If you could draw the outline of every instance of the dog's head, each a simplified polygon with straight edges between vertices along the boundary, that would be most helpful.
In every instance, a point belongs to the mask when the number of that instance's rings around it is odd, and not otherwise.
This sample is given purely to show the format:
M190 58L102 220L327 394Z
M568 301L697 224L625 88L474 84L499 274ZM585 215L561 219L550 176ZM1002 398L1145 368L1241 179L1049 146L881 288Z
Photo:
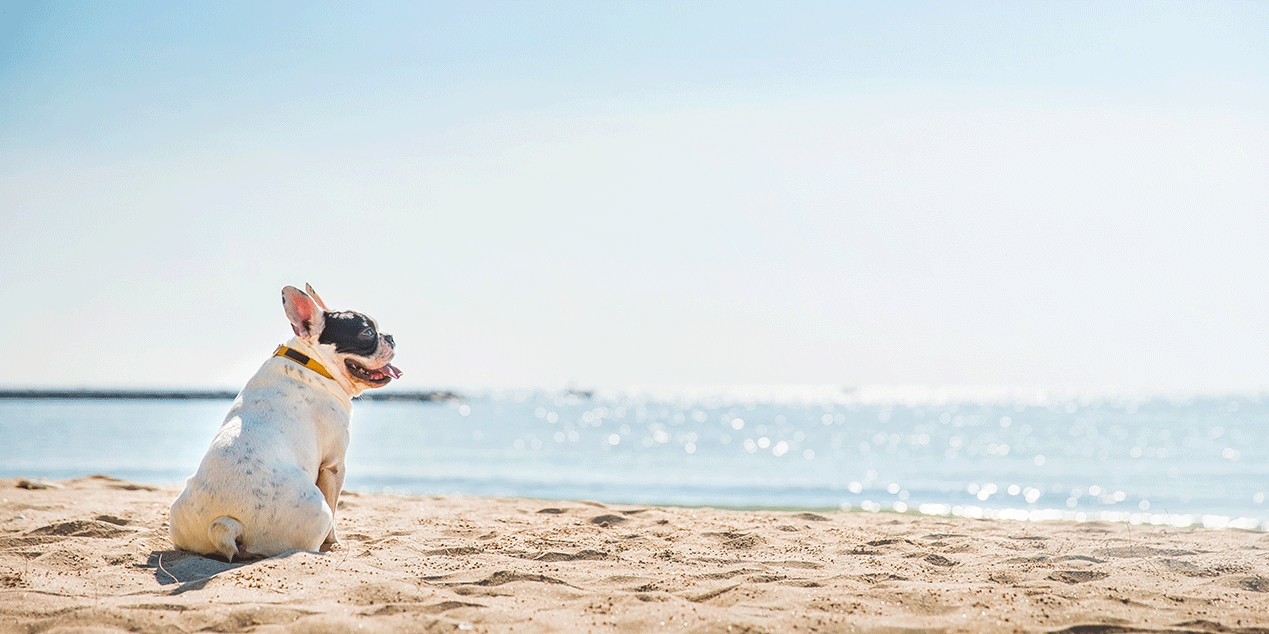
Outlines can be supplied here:
M331 372L342 374L358 393L367 388L383 387L393 379L400 378L402 372L390 363L395 354L395 343L392 335L381 333L375 320L362 313L354 311L329 311L311 286L306 285L307 293L291 286L286 286L282 291L284 309L296 335L310 344Z

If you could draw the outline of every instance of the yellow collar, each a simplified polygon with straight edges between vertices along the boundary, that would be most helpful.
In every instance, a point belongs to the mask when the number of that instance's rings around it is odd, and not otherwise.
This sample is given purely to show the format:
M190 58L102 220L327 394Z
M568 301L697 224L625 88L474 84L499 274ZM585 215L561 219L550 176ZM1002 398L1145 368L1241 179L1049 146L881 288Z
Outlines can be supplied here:
M334 378L320 362L294 349L281 344L275 351L274 356L279 356L287 358L329 379L334 380Z

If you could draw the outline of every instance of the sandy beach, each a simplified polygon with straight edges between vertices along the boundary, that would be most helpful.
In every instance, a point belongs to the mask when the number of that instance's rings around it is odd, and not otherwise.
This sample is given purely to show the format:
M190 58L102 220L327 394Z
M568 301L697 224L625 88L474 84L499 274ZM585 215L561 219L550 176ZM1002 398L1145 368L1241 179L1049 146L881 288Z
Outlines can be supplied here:
M233 564L174 551L167 537L167 508L180 487L154 487L99 476L57 483L61 488L19 488L20 480L0 480L0 632L334 632L457 631L490 632L1054 632L1269 632L1269 533L1238 530L1182 529L1098 523L992 521L853 512L822 513L668 508L512 499L345 494L339 513L342 544L327 554L300 552L272 559Z

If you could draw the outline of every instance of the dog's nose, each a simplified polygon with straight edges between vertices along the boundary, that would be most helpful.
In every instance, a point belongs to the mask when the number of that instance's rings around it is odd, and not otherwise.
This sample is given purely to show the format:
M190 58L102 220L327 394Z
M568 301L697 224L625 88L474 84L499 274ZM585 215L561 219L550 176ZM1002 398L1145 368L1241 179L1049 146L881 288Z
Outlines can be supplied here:
M389 334L384 334L384 339L390 347L395 348L395 342L393 336Z

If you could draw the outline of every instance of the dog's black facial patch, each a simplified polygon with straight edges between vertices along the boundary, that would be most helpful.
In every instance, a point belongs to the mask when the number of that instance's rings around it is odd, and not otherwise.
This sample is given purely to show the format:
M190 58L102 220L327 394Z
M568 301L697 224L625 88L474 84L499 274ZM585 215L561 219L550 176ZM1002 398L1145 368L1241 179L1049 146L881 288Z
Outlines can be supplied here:
M337 352L370 357L376 352L379 342L378 332L374 323L365 315L352 311L324 312L325 324L319 339L321 344L335 344Z

